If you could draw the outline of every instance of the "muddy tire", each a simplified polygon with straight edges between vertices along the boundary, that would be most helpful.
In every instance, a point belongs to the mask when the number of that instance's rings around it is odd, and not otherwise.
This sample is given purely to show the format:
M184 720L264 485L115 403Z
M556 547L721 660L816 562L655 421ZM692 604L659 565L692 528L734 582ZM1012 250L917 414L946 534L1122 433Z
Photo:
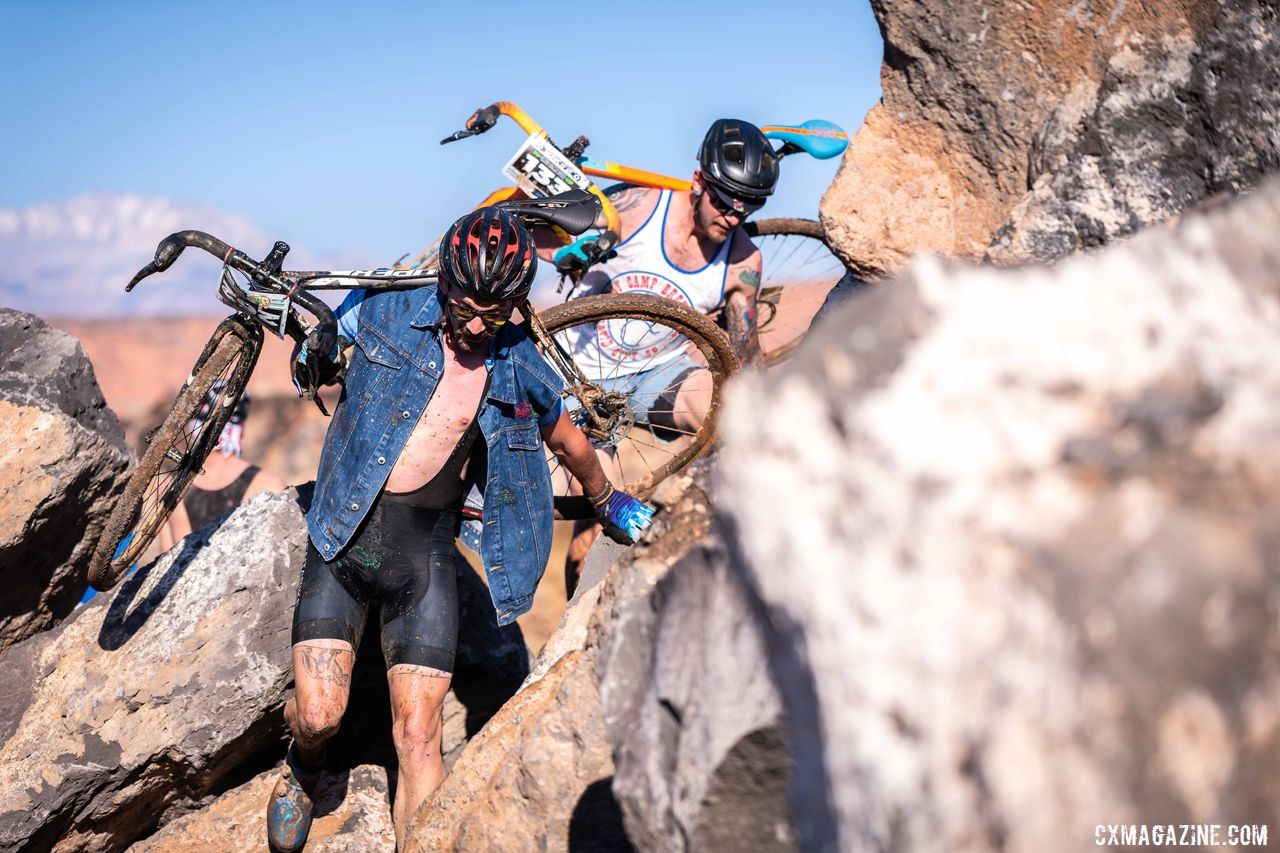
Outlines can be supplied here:
M642 364L634 359L610 368L585 363L580 357L576 363L589 378L587 393L609 391L613 399L600 405L608 407L608 419L616 428L605 431L588 423L585 431L598 449L607 449L619 463L620 480L614 480L616 486L644 500L663 479L679 471L708 449L714 437L726 380L737 370L737 360L724 333L705 315L679 303L656 295L608 293L580 298L553 307L539 314L545 328L567 352L574 352L573 344L587 337L609 334L616 340L625 340L629 329L636 331L647 341L663 342L657 354L643 350L650 363L659 355L670 357L679 352L701 368L655 393L642 396L629 384L641 374L627 372ZM655 421L676 420L676 391L681 382L684 394L706 413L696 425L681 427ZM593 405L580 396L566 401L580 427L586 418L582 405ZM636 405L620 398L632 394L653 405ZM549 456L555 484L557 472L558 460ZM557 496L567 493L557 486ZM664 401L669 395L671 406Z
M111 513L89 567L89 584L100 592L112 588L143 555L212 452L247 383L261 348L262 331L233 317L223 322L206 346L161 426L151 436L146 450ZM227 380L210 416L192 430L189 425L196 419L203 401L219 378Z

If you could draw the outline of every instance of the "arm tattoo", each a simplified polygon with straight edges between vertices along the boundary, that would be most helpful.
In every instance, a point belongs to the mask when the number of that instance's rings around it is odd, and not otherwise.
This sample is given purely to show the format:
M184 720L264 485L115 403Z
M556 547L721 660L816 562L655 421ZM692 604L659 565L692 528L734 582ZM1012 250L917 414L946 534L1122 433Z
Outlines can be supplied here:
M757 332L755 301L740 292L734 292L725 305L725 314L728 337L740 362L745 365L756 363L761 356ZM748 273L744 272L741 277L745 279Z
M646 190L639 187L628 186L615 194L610 192L609 197L615 208L620 213L633 209L644 201L646 194Z
M741 272L738 279L749 289L754 292L759 288L761 281L761 276L759 271L748 269Z
M300 649L305 669L310 676L319 680L332 682L344 687L349 686L351 673L345 656L350 655L350 651L343 649L313 648L304 646Z

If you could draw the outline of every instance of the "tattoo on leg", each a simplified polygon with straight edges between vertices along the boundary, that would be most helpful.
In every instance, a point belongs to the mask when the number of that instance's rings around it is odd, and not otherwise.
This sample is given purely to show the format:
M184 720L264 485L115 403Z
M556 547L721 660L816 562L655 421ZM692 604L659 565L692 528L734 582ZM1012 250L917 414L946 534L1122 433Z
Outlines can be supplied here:
M317 679L334 683L344 687L349 686L350 682L350 673L345 665L345 659L339 656L351 655L351 651L344 649L314 648L303 646L300 650L305 670L310 676Z

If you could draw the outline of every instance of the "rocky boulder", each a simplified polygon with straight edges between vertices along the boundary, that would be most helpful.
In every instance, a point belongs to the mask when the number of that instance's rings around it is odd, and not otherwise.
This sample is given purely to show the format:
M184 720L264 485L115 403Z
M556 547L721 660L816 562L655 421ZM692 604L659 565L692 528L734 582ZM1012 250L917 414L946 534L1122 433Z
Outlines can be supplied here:
M361 765L324 778L317 799L313 823L306 846L307 853L369 853L380 850L394 850L394 831L388 807L389 789L386 768L375 765ZM279 777L280 769L272 768L224 794L203 809L170 822L153 835L129 848L132 853L213 853L217 851L245 851L265 848L264 816L268 799Z
M794 849L786 801L789 761L779 702L766 671L763 643L736 578L729 571L726 550L711 533L710 500L705 490L710 468L705 461L694 466L692 475L667 482L653 498L664 510L642 544L627 550L601 539L589 553L578 590L525 685L466 747L443 785L415 816L409 850L580 849Z
M766 644L783 700L797 766L793 800L802 849L1073 850L1093 843L1095 825L1118 823L1273 823L1280 751L1280 648L1275 641L1280 528L1280 184L1271 183L1253 197L1055 268L1000 273L922 261L891 286L855 298L778 372L742 377L727 406L719 492L726 537L740 546L734 565L767 618Z
M19 643L0 655L0 848L18 850L117 851L162 829L153 849L177 849L201 844L222 815L251 843L221 849L248 849L264 839L265 793L258 804L255 824L249 803L283 757L287 737L281 711L291 691L290 640L292 612L307 540L302 511L310 490L264 493L184 539L177 547L78 610L59 627ZM391 823L386 771L364 772L361 766L395 767L385 669L373 619L357 658L348 713L328 752L333 813L345 816L325 823L333 837L326 850L367 849ZM443 747L448 765L529 672L528 653L516 628L498 629L484 582L458 557L460 636L454 687L445 702Z
M1253 0L1156 0L1152 2L1050 0L1046 2L993 4L970 0L941 5L918 0L871 0L885 41L881 103L869 112L821 205L822 221L837 251L860 277L874 279L901 268L908 258L926 252L978 260L987 253L1000 263L1055 260L1078 248L1095 246L1132 233L1218 192L1234 193L1252 186L1280 164L1280 66L1276 59L1280 19L1274 4Z
M757 618L729 566L727 549L713 533L671 566L645 597L634 600L603 641L599 668L604 718L616 756L613 791L623 811L630 840L642 851L729 850L779 851L796 849L787 802L791 763L778 695L769 670Z
M106 406L90 364L76 340L28 314L0 308L0 578L0 650L51 627L69 614L86 590L88 562L115 496L122 490L130 457L119 422Z
M0 663L0 848L22 850L118 850L151 831L170 811L186 809L221 790L257 753L280 745L280 713L289 683L289 619L302 558L305 529L295 495L266 493L243 506L221 525L211 524L150 565L140 569L109 594L101 594L57 628L8 649Z

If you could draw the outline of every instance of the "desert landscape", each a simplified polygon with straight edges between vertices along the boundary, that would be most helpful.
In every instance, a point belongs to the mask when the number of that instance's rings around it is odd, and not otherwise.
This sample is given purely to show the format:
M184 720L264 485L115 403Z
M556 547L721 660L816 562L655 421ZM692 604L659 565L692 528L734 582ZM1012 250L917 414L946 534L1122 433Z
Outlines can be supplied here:
M632 548L598 540L567 603L555 555L530 615L499 629L479 573L458 571L460 608L486 617L464 627L440 726L447 775L409 820L400 850L881 851L1070 852L1190 826L1199 846L1266 846L1280 828L1280 427L1280 30L1276 5L1255 0L1164 0L1003 4L870 0L882 46L881 97L859 126L819 207L827 243L863 288L814 325L789 359L731 382L715 449L658 488L653 525ZM271 344L256 380L247 451L302 486L255 496L82 606L89 556L136 457L136 440L163 409L213 324L207 317L56 321L6 307L0 316L0 848L20 851L243 850L263 845L263 798L281 776L288 738L282 710L294 692L289 635L306 543L304 514L325 418L290 392L282 343ZM368 642L352 676L352 704L327 755L311 852L393 849L389 804L399 783L383 660ZM807 327L821 288L785 291L778 332Z

